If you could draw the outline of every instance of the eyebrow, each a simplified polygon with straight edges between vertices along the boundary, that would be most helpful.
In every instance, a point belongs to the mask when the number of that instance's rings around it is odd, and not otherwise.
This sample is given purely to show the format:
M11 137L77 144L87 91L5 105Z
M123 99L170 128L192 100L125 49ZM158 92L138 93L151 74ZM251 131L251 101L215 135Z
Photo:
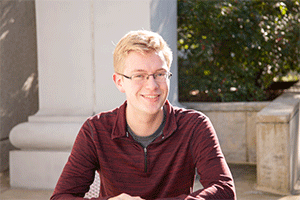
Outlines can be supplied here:
M140 69L136 70L135 70L130 73L140 73L138 72L145 73L149 73L145 70ZM153 73L156 73L162 71L168 71L162 68L157 70Z

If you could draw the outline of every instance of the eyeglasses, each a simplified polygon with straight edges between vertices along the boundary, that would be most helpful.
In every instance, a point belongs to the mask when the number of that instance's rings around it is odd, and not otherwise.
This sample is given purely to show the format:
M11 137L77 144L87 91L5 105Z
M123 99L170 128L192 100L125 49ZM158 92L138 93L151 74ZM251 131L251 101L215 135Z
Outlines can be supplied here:
M149 79L150 75L151 77L152 75L155 80L156 81L161 83L166 82L166 80L171 78L172 74L171 72L165 71L160 71L152 74L142 73L138 73L134 74L131 76L127 76L123 74L119 73L116 74L122 75L122 76L135 82L136 83L141 84L145 82Z

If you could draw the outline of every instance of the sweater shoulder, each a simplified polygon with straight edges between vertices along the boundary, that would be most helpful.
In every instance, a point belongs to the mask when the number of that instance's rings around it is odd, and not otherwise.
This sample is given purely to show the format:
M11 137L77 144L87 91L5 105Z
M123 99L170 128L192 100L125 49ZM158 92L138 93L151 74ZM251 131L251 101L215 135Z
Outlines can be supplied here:
M108 111L101 112L92 116L87 119L87 121L89 121L93 122L101 120L108 121L113 120L117 117L119 109L120 108L115 108L115 109Z
M178 130L189 130L187 131L189 134L193 134L193 132L202 133L203 131L210 130L213 126L209 118L205 114L200 111L192 109L181 108L177 108L175 107L173 111L175 118Z
M209 119L205 114L200 111L192 109L181 108L179 107L174 107L173 110L175 112L173 112L177 119L178 120L201 120L201 121Z
M85 121L85 125L88 126L93 129L97 132L103 130L111 132L111 131L117 120L117 119L119 112L119 108L118 108L109 111L101 112L90 117Z

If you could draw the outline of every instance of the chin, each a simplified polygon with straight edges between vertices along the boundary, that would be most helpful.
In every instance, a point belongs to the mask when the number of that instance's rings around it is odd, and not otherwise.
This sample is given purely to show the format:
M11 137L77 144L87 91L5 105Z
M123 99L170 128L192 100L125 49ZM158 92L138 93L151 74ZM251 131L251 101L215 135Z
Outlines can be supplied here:
M160 112L162 110L163 106L159 106L161 107L158 107L150 109L147 109L144 111L150 114L156 114Z

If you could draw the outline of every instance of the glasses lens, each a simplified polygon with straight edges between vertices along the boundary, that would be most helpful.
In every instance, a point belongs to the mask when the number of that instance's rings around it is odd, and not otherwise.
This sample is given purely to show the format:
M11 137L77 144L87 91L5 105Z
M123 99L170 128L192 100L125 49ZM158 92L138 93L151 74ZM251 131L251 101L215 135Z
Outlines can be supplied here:
M147 74L143 73L138 73L140 74L136 74L132 75L132 80L138 83L140 83L146 80L147 76Z
M157 72L159 73L155 73L154 77L155 75L156 79L155 77L156 81L161 82L165 82L167 78L167 72Z

